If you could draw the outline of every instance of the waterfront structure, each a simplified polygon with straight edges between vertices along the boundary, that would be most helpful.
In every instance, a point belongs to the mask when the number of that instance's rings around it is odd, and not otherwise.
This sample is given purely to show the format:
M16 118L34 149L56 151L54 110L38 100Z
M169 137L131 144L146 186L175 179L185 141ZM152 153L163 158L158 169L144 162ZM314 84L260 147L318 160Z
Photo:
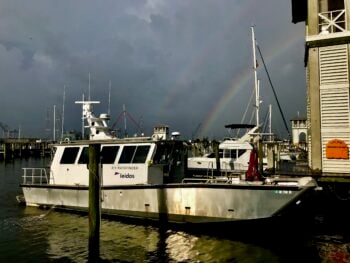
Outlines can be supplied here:
M292 141L293 145L304 150L308 149L307 148L307 144L306 141L308 132L307 129L307 118L301 117L296 117L291 119L292 127Z
M319 172L323 175L333 177L340 174L344 177L350 177L350 162L349 155L350 133L349 70L350 56L349 50L350 46L350 2L346 0L292 0L292 14L294 23L306 21L306 40L305 61L307 76L307 103L308 137L308 160L310 168L315 172Z
M31 138L13 139L10 138L6 139L0 139L0 159L11 159L15 157L19 157L19 158L23 157L36 156L46 156L50 155L51 151L51 147L52 141L44 141L40 139Z

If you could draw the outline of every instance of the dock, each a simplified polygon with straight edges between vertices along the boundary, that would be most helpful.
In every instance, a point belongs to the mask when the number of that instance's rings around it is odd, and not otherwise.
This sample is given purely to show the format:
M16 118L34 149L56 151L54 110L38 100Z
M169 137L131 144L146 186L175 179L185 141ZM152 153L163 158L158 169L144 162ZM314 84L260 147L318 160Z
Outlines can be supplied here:
M36 157L40 157L49 156L51 152L51 147L52 141L44 140L33 138L23 138L19 139L11 138L7 138L3 139L0 139L0 158L5 159L19 158Z

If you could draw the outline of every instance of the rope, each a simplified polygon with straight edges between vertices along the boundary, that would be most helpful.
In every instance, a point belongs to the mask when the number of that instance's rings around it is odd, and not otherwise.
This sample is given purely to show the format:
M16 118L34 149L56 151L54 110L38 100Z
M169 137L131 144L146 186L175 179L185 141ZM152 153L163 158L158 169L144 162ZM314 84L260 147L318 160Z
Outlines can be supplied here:
M289 138L291 138L291 137L287 123L285 118L281 107L278 99L277 96L276 92L273 85L268 71L263 57L260 48L258 44L256 45L260 56L264 66L265 71L266 71L269 82L273 92L275 98L280 112L284 123L284 125L288 134Z

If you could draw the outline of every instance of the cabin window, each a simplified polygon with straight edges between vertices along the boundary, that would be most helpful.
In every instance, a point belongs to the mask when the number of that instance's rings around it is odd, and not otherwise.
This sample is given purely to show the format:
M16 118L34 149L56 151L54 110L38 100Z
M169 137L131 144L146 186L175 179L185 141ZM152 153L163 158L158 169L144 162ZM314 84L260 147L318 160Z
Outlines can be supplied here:
M235 149L236 150L231 150L231 157L232 159L236 159L237 157L237 150Z
M238 150L238 154L237 158L244 154L246 151L247 150L241 149Z
M133 163L145 163L146 161L147 156L149 151L150 146L138 146L136 150L135 157L134 155Z
M114 164L117 154L119 150L119 146L104 146L102 149L101 154L102 160L102 164Z
M168 145L162 144L157 144L156 149L156 150L155 154L153 158L153 162L154 164L158 164L167 163L169 155L170 150L168 149Z
M74 164L78 153L79 151L79 147L68 147L66 148L65 148L62 156L60 162L62 164Z
M235 149L233 150L224 150L224 158L235 158L233 159L237 158L237 150Z
M239 158L242 154L244 154L246 150L242 149L236 150L238 149L235 149L231 150L224 150L224 158L230 158L235 159Z
M78 161L78 164L87 164L89 161L89 148L87 147L83 147L83 148Z
M150 146L124 146L119 162L120 163L145 163L149 150Z
M133 158L134 153L136 148L136 146L124 146L123 150L121 154L121 156L119 160L119 163L131 163Z
M215 153L211 153L206 156L209 158L215 158Z

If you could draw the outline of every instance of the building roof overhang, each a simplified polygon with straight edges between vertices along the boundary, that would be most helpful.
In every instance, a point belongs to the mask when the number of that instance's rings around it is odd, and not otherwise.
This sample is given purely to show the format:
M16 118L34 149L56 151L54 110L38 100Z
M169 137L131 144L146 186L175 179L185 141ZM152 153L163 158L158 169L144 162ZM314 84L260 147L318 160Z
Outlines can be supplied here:
M293 23L304 22L307 20L307 0L291 0L292 12L292 21Z
M319 47L333 45L345 44L349 44L350 42L350 31L344 31L346 32L342 32L327 34L323 34L306 36L306 45L309 47Z

